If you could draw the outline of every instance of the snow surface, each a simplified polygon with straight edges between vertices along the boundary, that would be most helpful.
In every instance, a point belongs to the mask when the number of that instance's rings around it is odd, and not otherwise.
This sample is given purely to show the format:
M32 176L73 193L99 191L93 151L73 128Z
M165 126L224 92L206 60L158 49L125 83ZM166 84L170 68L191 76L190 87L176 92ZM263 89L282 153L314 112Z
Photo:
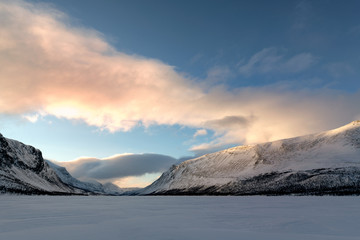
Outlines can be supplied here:
M322 239L326 240L337 239L359 239L360 231L359 225L360 219L360 197L296 197L292 196L274 197L257 196L247 197L187 197L152 197L148 196L120 197L94 196L90 197L72 196L26 196L0 195L0 239L13 240L36 240L41 239L62 240L66 239L77 240L138 239L177 240L204 239L209 240L214 239L250 239L285 240Z

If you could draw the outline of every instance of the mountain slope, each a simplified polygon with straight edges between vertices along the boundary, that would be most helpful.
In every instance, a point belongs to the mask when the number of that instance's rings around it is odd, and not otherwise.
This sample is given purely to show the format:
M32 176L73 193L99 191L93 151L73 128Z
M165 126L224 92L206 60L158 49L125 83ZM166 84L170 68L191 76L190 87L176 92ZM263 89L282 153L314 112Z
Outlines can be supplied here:
M115 195L120 195L124 193L125 191L115 185L111 183L108 183L102 184L98 182L84 182L72 177L65 167L61 167L50 161L46 161L49 165L56 173L61 180L68 185L77 188L81 189L87 192L96 193L94 194Z
M236 147L183 162L179 166L174 166L166 172L155 182L140 192L140 194L221 194L240 195L263 194L287 194L291 193L312 194L345 194L360 193L360 121L355 121L343 127L330 131L289 139L254 145Z
M33 147L14 140L4 138L0 133L0 192L30 194L80 194L84 191L72 187L62 182L55 172L43 159L41 151Z

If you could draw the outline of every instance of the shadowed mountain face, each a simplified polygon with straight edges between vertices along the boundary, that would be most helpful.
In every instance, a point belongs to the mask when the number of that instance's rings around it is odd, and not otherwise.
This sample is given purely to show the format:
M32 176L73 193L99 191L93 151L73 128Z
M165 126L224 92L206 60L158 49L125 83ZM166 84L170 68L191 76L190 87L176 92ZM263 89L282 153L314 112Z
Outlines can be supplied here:
M120 195L125 191L110 183L102 184L98 182L82 182L71 176L66 169L55 164L49 161L44 161L40 150L17 141L5 138L0 133L0 193L38 194L62 195L83 194L110 195Z
M17 141L5 138L0 133L0 192L30 194L80 194L84 192L74 188L62 182L54 171L43 159L41 151L31 146L21 143Z
M151 185L139 192L141 194L188 195L199 195L203 194L214 195L242 195L267 194L360 194L360 121L355 121L343 127L329 131L295 138L248 146L240 146L186 161L177 166L173 166Z
M98 182L83 182L71 176L66 169L55 164L49 161L44 161L41 151L33 147L14 140L4 138L0 133L0 193L38 194L61 195L86 194L107 195L121 195L126 191L111 183L102 184Z

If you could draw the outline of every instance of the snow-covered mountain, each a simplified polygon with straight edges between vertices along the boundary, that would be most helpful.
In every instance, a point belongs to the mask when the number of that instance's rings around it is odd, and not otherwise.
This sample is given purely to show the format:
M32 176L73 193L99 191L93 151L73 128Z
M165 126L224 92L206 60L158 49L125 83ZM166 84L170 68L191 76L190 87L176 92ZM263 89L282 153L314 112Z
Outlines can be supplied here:
M49 165L56 173L61 180L63 182L72 187L84 190L84 191L97 194L112 195L120 195L124 193L126 191L111 183L107 183L103 184L100 183L95 181L91 182L84 182L72 177L65 167L61 167L50 161L46 161Z
M134 189L122 189L111 183L102 184L96 181L90 182L83 182L71 176L65 168L43 159L41 151L33 147L14 140L8 139L4 137L0 133L0 193L40 194L78 194L119 195L129 192Z
M0 133L0 192L30 194L83 194L82 190L73 187L66 184L58 177L56 173L43 159L41 151L33 147L14 140L4 138Z
M264 194L347 194L360 193L360 121L355 121L337 129L316 134L260 144L245 146L239 146L183 162L177 166L173 166L152 184L137 193L144 194L166 194L170 195L187 194L241 195Z

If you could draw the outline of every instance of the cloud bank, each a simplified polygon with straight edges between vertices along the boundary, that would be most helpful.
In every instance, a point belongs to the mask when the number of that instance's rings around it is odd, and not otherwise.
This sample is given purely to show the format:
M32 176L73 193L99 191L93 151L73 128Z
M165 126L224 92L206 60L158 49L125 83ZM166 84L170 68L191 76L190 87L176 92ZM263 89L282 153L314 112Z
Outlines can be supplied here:
M19 114L33 122L38 118L30 116L52 115L61 118L81 120L90 125L111 131L128 131L140 124L147 126L155 124L180 125L201 129L213 130L215 134L211 142L193 147L193 152L202 152L225 144L261 142L300 135L331 128L344 124L359 116L359 108L360 96L359 92L351 94L323 89L317 90L302 89L296 91L277 86L231 89L211 84L207 87L176 71L174 67L157 60L123 53L118 51L108 43L100 33L92 29L72 25L68 16L46 5L16 1L0 1L0 114ZM243 75L264 74L274 71L287 72L299 72L315 64L316 58L309 53L302 53L289 57L280 54L272 48L261 50L238 69ZM219 83L219 72L225 72L218 70L211 74ZM204 130L195 135L203 134Z
M147 174L159 174L165 171L173 164L177 163L178 159L173 158L169 156L157 154L152 154L121 154L102 159L84 157L70 162L56 162L56 164L63 166L76 178L88 180L89 179L94 179L100 181L116 181L120 182L125 179L143 176Z

